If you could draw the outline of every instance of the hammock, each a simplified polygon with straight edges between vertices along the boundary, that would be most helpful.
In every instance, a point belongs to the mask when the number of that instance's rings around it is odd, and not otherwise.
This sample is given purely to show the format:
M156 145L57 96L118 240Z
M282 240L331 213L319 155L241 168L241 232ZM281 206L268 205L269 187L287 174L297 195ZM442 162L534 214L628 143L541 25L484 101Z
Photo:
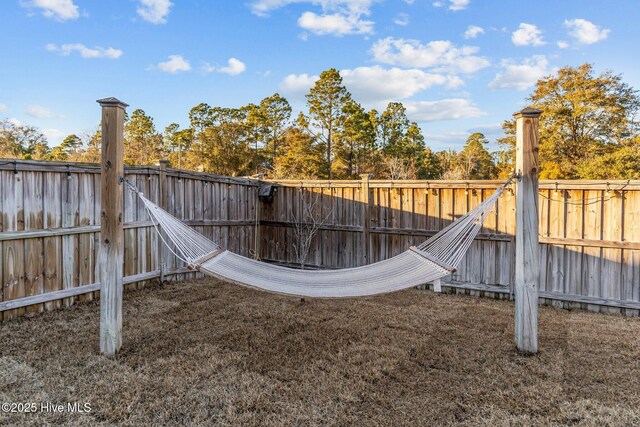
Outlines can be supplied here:
M483 225L485 219L511 180L506 183L484 202L421 244L387 260L359 267L334 270L305 270L285 267L258 261L228 251L191 228L149 200L132 184L125 181L129 189L140 197L162 241L173 253L190 267L208 275L227 281L272 292L305 297L335 298L364 296L392 292L435 281L454 272Z

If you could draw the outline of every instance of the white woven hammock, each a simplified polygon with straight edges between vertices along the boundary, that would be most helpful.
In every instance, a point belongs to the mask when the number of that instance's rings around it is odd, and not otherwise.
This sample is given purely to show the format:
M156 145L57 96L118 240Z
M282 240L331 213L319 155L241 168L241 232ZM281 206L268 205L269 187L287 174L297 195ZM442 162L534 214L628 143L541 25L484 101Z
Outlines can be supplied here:
M131 184L127 183L130 190L135 191L143 202L163 242L176 256L203 273L224 280L272 292L299 296L329 298L352 297L388 293L431 282L454 272L476 236L481 229L485 219L510 181L477 207L454 222L423 243L387 260L359 267L334 270L302 270L265 263L244 257L224 249L171 215L149 200Z

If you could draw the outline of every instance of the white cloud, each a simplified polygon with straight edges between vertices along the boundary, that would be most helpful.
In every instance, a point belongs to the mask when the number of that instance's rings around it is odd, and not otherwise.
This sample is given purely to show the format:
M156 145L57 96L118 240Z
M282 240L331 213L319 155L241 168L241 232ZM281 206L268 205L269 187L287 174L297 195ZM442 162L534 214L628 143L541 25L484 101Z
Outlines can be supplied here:
M445 99L434 101L405 101L403 103L407 110L407 116L412 120L419 122L427 122L479 117L486 114L469 100L465 99L453 98L455 99Z
M469 5L470 1L471 0L450 0L450 4L449 9L454 11L463 10Z
M189 62L180 55L169 55L167 62L161 62L157 64L157 68L161 71L173 74L179 72L192 70Z
M298 20L299 26L317 35L323 35L332 34L337 36L341 36L351 34L369 34L373 32L373 22L359 19L356 15L344 15L339 13L318 15L312 12L304 12Z
M376 62L407 67L430 68L452 72L473 73L491 64L486 58L475 55L480 48L467 46L457 47L450 41L432 41L426 44L421 44L418 40L404 39L395 39L389 36L374 43L371 52Z
M464 34L464 38L467 39L471 39L475 38L479 35L485 33L485 30L481 27L473 25L469 25L467 29Z
M255 0L250 5L251 11L256 15L266 17L272 11L294 3L308 3L320 7L322 13L320 14L310 11L305 11L298 19L299 26L315 34L320 35L332 34L338 36L350 34L369 34L373 32L374 22L362 18L370 15L370 6L376 0Z
M155 24L163 24L167 22L167 17L170 13L170 9L173 4L168 0L139 0L140 6L136 10L139 16L140 16L146 21Z
M470 2L470 0L449 0L448 2L449 6L448 9L454 11L458 11L466 9ZM431 4L435 7L443 7L447 4L446 2L441 0L436 1Z
M416 69L406 69L394 68L386 69L379 66L340 70L343 79L343 83L356 99L368 107L379 108L384 108L388 102L408 98L422 91L435 86L444 86L448 88L458 87L463 84L462 80L455 76L448 76L440 74L429 73ZM315 75L311 76L307 74L290 74L280 83L280 90L293 98L301 99L315 83L319 77Z
M463 82L458 77L429 73L416 69L406 69L394 68L386 69L380 66L360 67L351 70L347 69L340 72L345 85L355 98L366 104L385 103L389 101L408 98L419 92L437 85L450 88L462 86Z
M209 73L215 72L228 74L234 76L240 74L246 70L246 65L241 61L235 58L230 58L227 62L227 66L221 67L216 66L206 63L200 68L201 71L208 74Z
M51 146L55 146L60 144L67 135L67 133L58 129L52 128L47 129L43 129L42 132Z
M82 58L99 58L116 59L123 55L123 51L119 49L115 49L111 47L107 48L98 47L90 48L86 47L85 45L80 43L72 44L64 44L60 46L51 43L46 46L46 50L54 52L58 52L62 55L67 56L74 52L78 52Z
M46 107L39 105L32 104L26 107L25 112L28 115L34 118L41 119L49 119L57 117L62 117L57 114L50 109Z
M22 122L16 118L10 118L6 121L11 124L17 127L22 125Z
M42 13L45 17L61 21L77 19L79 15L78 7L73 2L73 0L32 0L21 3L23 6L28 7L41 9Z
M558 41L557 44L558 48L563 49L567 49L569 47L569 43L565 41Z
M414 0L405 0L405 3L409 5L412 5L414 2Z
M504 60L502 63L503 70L496 75L493 81L489 84L489 88L494 89L510 89L525 90L535 85L538 79L542 78L549 73L548 66L548 61L544 55L535 55L529 58L526 58L523 62L519 64L509 60Z
M404 26L408 25L410 21L409 16L409 15L405 13L401 13L397 15L397 16L394 20L395 25Z
M593 44L599 41L606 39L611 30L609 29L603 29L590 21L583 19L574 19L572 20L565 20L563 25L569 30L569 35L576 39L580 44Z
M270 12L276 9L287 6L289 4L296 2L293 0L257 0L249 4L249 6L253 14L263 17L269 16Z
M252 12L259 16L267 16L274 10L296 3L308 3L318 5L325 11L342 11L346 13L356 13L368 15L370 10L370 6L376 0L255 0L249 5Z
M478 132L485 134L485 136L490 135L502 134L502 125L499 123L495 123L491 124L486 124L473 127L474 128L467 129L467 133L471 134Z
M230 58L228 61L228 65L217 70L222 73L228 74L234 76L240 74L246 70L246 65L241 61L235 58Z
M290 74L285 77L279 86L280 91L294 98L303 99L304 96L320 77L317 75L309 75L305 73L303 74Z
M8 108L6 104L0 103L0 114L4 114L4 113L8 112Z
M514 45L519 46L540 46L545 44L545 43L542 37L542 32L536 25L525 23L520 23L519 29L512 33L512 41Z
M217 68L209 63L205 62L200 68L200 70L204 73L208 74L213 72L216 71Z

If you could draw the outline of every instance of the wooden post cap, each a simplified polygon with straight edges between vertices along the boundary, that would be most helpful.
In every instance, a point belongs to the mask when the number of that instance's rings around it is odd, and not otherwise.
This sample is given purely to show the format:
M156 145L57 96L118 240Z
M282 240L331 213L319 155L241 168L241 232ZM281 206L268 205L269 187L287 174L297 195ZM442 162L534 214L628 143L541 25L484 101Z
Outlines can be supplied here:
M96 102L100 104L101 107L118 107L123 109L129 106L129 105L121 101L114 97L107 97L109 98L105 98L97 100Z
M536 118L540 116L543 112L542 110L536 109L529 107L527 107L520 111L515 113L513 116L516 118L524 117L529 118Z

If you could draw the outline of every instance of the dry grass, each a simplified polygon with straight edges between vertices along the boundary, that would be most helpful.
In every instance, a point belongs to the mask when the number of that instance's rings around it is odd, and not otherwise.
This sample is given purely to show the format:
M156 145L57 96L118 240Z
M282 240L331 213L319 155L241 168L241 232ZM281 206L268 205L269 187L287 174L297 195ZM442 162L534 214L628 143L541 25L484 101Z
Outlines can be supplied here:
M116 361L98 355L99 304L81 304L70 309L0 325L0 402L90 402L93 409L89 414L0 414L0 424L42 424L98 425L102 424L343 425L640 425L640 319L540 307L540 354L531 357L514 352L512 328L513 304L508 302L411 290L385 296L348 300L300 300L246 289L208 279L175 284L126 293L124 308L124 346Z

